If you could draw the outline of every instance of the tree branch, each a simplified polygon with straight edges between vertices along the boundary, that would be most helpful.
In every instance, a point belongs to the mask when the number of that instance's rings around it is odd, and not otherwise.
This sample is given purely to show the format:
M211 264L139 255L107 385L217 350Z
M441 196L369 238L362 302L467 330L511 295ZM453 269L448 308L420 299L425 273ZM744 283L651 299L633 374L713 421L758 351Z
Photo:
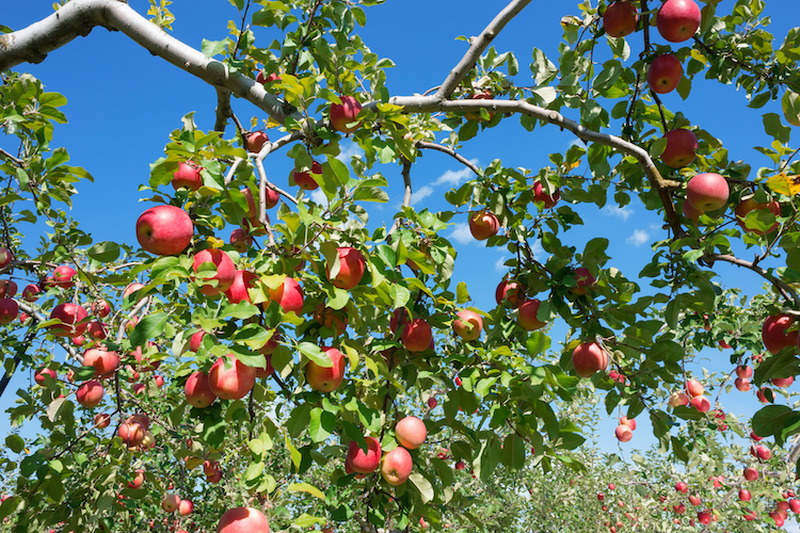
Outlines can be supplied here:
M404 180L404 198L402 204L403 208L411 206L412 190L412 184L410 176L411 162L403 156L402 161L403 167L401 172ZM390 236L397 230L401 222L401 218L397 217L387 235Z
M435 143L423 141L417 141L414 145L418 148L436 150L448 154L467 167L478 176L482 175L479 168L470 161L459 154L452 148Z
M713 263L718 260L730 263L750 270L760 275L772 284L789 304L796 308L800 308L800 296L786 283L782 280L773 276L766 270L749 261L743 260L731 255L723 254L708 254L703 257L711 264L708 266L713 266Z
M72 0L44 19L16 32L0 35L0 71L10 69L22 63L41 63L48 53L65 45L78 36L87 36L94 27L99 26L120 31L155 55L190 73L215 87L227 89L234 95L248 100L280 123L295 111L252 79L237 72L233 72L221 61L207 57L201 52L172 37L132 9L124 0Z
M497 35L531 0L513 0L499 13L481 33L478 37L470 38L470 48L455 67L451 70L448 76L436 92L435 98L441 100L449 98L457 86L473 67L481 53L485 50Z

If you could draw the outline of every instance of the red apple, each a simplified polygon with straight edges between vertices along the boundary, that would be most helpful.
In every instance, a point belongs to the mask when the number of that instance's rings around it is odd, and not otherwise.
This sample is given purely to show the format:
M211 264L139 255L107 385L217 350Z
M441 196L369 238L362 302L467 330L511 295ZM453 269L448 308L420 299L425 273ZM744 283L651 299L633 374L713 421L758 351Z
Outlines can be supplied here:
M759 473L757 469L753 467L748 467L744 469L743 474L744 478L749 481L753 481L757 479L759 475Z
M105 326L102 322L96 321L92 321L88 323L86 333L95 340L104 340L107 336L107 332Z
M138 242L146 251L158 255L177 255L184 251L191 241L194 229L192 221L187 213L178 207L167 205L160 205L151 208L142 213L136 222L136 233Z
M635 5L628 1L618 1L608 6L603 17L603 27L607 34L613 37L622 37L630 34L636 30L638 19L638 11Z
M162 509L166 512L171 513L177 510L179 506L180 502L180 498L175 494L166 494L163 498L161 504Z
M273 82L281 80L281 76L275 72L267 74L265 70L261 69L257 74L256 78L256 82L261 84L266 85Z
M496 216L491 211L485 210L475 212L470 212L468 220L469 229L473 237L478 240L485 240L497 234L499 227L499 222Z
M330 118L331 126L338 131L344 133L350 133L354 131L360 126L360 122L356 123L356 119L362 107L356 98L349 96L340 96L341 104L332 104L330 107Z
M533 185L533 201L539 203L543 203L545 209L550 209L560 200L560 193L557 188L552 194L548 194L541 181L536 181Z
M236 250L241 253L246 253L252 245L252 237L245 232L242 228L236 228L231 233L229 240L229 244Z
M77 390L76 395L76 399L79 404L86 408L94 408L100 403L104 393L104 389L101 383L95 379L84 383Z
M524 290L520 283L515 280L504 279L498 286L495 293L497 304L509 308L518 308L524 300Z
M466 341L473 341L480 337L483 327L483 321L481 316L476 312L466 309L458 311L456 320L454 320L452 325L454 333Z
M790 509L793 513L798 514L800 514L800 500L794 499L790 499L789 502Z
M57 380L57 374L54 370L47 368L41 368L35 373L34 378L35 382L40 385L44 385L46 380L46 376L50 376L53 380Z
M754 454L756 457L763 461L766 461L770 459L772 455L772 452L766 446L762 445L758 445L753 448Z
M408 478L411 472L413 465L412 457L406 449L398 446L385 455L381 469L381 474L385 481L391 485L396 486L403 484Z
M698 381L693 379L691 379L686 382L686 390L691 397L699 396L704 394L704 388L702 384Z
M749 378L744 378L738 377L734 380L734 384L737 390L744 392L751 390L751 384Z
M251 304L251 300L249 294L249 289L254 287L258 276L253 273L248 271L236 270L235 273L233 282L229 288L224 293L230 303L235 304L245 301Z
M709 411L711 406L709 400L705 396L701 395L700 396L696 396L691 399L690 405L696 409L700 412L704 413Z
M127 299L129 296L134 295L140 290L146 287L144 284L135 282L128 285L124 290L122 296L123 300ZM140 300L142 298L135 298L134 301Z
M131 418L120 425L117 431L118 435L126 446L133 447L140 445L143 441L148 428L139 421Z
M659 32L663 38L672 43L677 43L685 41L689 39L695 34L701 23L701 11L698 5L692 0L666 0L659 10L656 19L656 24Z
M74 303L63 303L54 307L50 315L50 319L59 319L63 323L49 326L49 334L56 336L65 336L74 337L82 335L85 332L87 325L84 321L88 315L84 308Z
M771 378L771 383L780 388L785 388L791 385L794 381L794 377L792 376L785 378Z
M675 484L675 490L679 492L684 493L684 494L688 492L688 485L684 482L680 481Z
M38 285L34 284L29 284L22 290L22 299L28 302L33 302L37 300L41 294L42 290Z
M195 407L204 408L212 404L217 396L210 388L208 375L203 372L199 371L190 375L185 384L184 389L185 396L187 403Z
M332 332L332 336L339 336L343 334L347 327L347 319L342 312L337 311L320 303L314 312L314 320L323 327Z
M0 280L0 298L13 298L16 294L18 289L17 285L14 281L10 280Z
M750 365L741 366L743 365L738 365L735 371L737 376L744 379L744 378L748 379L753 376L753 369Z
M83 362L84 366L94 367L95 373L95 377L103 379L111 378L113 373L119 368L120 358L116 352L107 351L103 348L93 348L85 352Z
M531 331L540 329L546 325L546 323L541 321L536 317L540 306L540 301L537 299L526 300L519 308L518 323L524 330Z
M2 298L0 301L0 324L8 324L15 320L19 314L19 305L13 298Z
M495 96L489 91L484 91L477 94L470 94L468 97L469 99L480 100L486 99L491 101ZM476 110L477 111L470 111L465 113L464 116L467 120L470 120L482 122L487 122L483 118L481 112ZM489 120L494 117L494 112L488 111L489 116Z
M275 289L268 289L270 301L276 302L280 305L284 312L293 312L298 315L302 315L303 301L303 294L302 289L296 279L285 277L283 283Z
M424 442L427 436L427 430L423 421L417 417L411 416L407 416L398 422L395 427L395 433L398 443L409 450L413 450L419 448Z
M409 352L422 352L428 350L432 342L432 330L428 322L423 319L417 318L406 324L403 330L402 339L404 345Z
M75 269L67 265L60 265L54 269L53 276L52 274L53 283L57 286L64 289L68 289L74 286L74 281L73 279L77 273Z
M629 442L632 438L632 432L630 427L626 425L621 424L617 426L615 431L615 435L618 440L622 442Z
M258 153L269 140L268 135L262 130L255 131L244 133L245 148L250 153Z
M606 352L601 346L594 342L585 342L580 344L573 350L572 359L572 363L575 370L578 375L585 378L591 376L595 373L606 369L608 364L608 357Z
M581 295L586 294L588 290L596 284L596 279L586 267L579 267L574 270L574 276L576 280L576 285L569 290L576 295Z
M4 269L10 265L13 259L13 254L9 249L4 247L0 247L0 269Z
M675 89L683 77L683 68L681 63L674 55L668 54L663 54L655 58L648 69L647 78L649 86L655 93L662 94L668 93Z
M186 162L181 162L177 170L173 173L173 177L171 183L175 190L184 187L192 191L198 190L203 184L203 180L201 174L201 169L196 166L193 162L188 161Z
M381 445L377 438L373 437L365 437L367 448L365 452L355 440L349 443L346 461L354 472L365 474L371 473L376 470L379 464L381 456Z
M195 274L202 274L195 280L201 283L199 290L203 295L212 296L220 294L228 290L234 282L236 271L235 265L228 254L221 250L212 248L203 250L194 255L193 268ZM214 272L214 276L209 276L210 272Z
M797 345L798 340L798 333L796 330L792 331L786 331L794 324L794 319L788 315L779 314L770 316L764 321L762 329L762 341L769 352L775 355L779 353L784 348Z
M740 489L738 493L738 497L740 501L751 501L751 494L749 490L743 488L741 489Z
M698 147L698 141L693 131L681 128L668 131L665 135L666 141L666 147L661 155L661 160L670 167L677 168L685 167L690 164L695 160Z
M746 221L747 214L752 211L769 211L773 215L778 217L781 213L781 209L780 205L777 201L773 201L766 203L756 202L752 196L745 199L741 200L734 210L736 221L743 230L759 235L763 235L777 230L779 226L778 222L774 222L770 227L765 230L747 226Z
M697 513L698 521L702 524L706 525L711 523L712 517L711 513L709 510L705 510Z
M100 318L105 318L110 314L111 310L110 304L106 300L102 299L98 299L91 303L91 313Z
M326 264L326 270L328 277L333 285L341 289L350 290L359 284L364 274L366 267L366 261L362 253L357 249L350 247L338 247L337 252L339 263L339 269L335 276L331 279L330 270Z
M214 394L221 399L240 399L247 395L252 389L255 383L256 375L256 369L245 365L238 360L231 353L218 359L210 369L208 379L209 387Z
M696 175L689 180L686 192L687 200L698 210L702 212L714 211L725 206L731 193L726 179L721 175L714 173L703 173Z
M765 387L761 387L757 392L757 397L761 403L769 403L769 401L766 395L766 391L770 391L770 389Z
M200 330L192 335L190 338L189 349L196 353L200 348L203 339L207 332Z
M292 179L297 186L304 190L311 191L315 190L319 188L319 184L313 176L321 176L323 173L322 165L317 161L313 161L310 169L306 168L302 169L297 169L292 172Z
M623 416L619 418L619 422L621 425L625 425L629 427L632 431L637 429L637 424L635 419L629 419L625 416Z
M145 471L142 469L136 469L135 471L136 475L133 480L128 482L128 487L132 489L140 489L145 479Z
M320 392L326 393L334 390L339 387L344 377L346 360L343 355L338 349L331 347L322 347L322 349L330 359L332 363L332 367L324 367L319 365L313 361L309 361L305 367L305 374L306 380L312 388Z
M686 200L682 202L682 212L685 217L691 219L696 225L702 212L693 207L689 201Z
M187 516L193 513L194 506L192 500L181 500L178 507L178 511L181 516Z
M216 533L270 533L269 523L264 513L257 509L249 507L237 507L229 510L223 514L217 527Z
M690 503L694 506L698 506L701 504L701 500L698 496L694 495L690 495L688 498Z

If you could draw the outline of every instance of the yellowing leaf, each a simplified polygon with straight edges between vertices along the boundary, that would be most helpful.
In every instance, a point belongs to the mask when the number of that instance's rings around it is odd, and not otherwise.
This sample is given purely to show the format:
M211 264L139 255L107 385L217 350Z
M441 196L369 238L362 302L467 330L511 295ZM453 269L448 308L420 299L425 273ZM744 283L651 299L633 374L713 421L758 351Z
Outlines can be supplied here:
M776 192L791 196L800 194L800 175L789 176L784 173L780 173L767 179L767 187Z
M312 485L307 483L293 483L288 486L288 492L305 492L320 499L325 500L325 495L318 489Z

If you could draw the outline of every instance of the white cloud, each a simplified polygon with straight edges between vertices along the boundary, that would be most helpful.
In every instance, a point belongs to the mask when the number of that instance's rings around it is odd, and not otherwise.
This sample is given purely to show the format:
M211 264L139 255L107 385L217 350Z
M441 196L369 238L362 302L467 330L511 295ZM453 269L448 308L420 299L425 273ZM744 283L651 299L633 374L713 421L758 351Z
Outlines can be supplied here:
M340 154L336 158L344 162L349 164L351 157L356 155L363 156L364 152L358 145L351 141L347 141L340 146Z
M455 186L459 185L469 177L473 173L470 169L466 167L457 171L449 170L445 172L435 181L435 186L444 185ZM477 159L474 159L470 162L477 165Z
M461 244L468 244L474 240L470 232L468 224L464 223L458 223L454 225L454 231L450 234L450 238Z
M430 185L425 185L412 193L411 200L411 205L415 205L415 204L433 194L434 190Z
M600 211L608 216L619 218L626 222L633 213L633 210L629 207L621 207L617 206L607 205Z
M626 242L630 243L637 247L638 247L646 243L650 238L650 233L644 230L637 229L627 240Z
M311 193L311 197L312 201L318 204L323 205L327 205L328 203L327 197L320 187Z
M495 271L499 273L504 273L507 269L508 268L504 265L505 261L506 263L507 257L503 256L500 256L495 263L494 268L495 266Z
M546 254L543 248L540 240L536 240L531 248L533 255L536 260L543 261Z

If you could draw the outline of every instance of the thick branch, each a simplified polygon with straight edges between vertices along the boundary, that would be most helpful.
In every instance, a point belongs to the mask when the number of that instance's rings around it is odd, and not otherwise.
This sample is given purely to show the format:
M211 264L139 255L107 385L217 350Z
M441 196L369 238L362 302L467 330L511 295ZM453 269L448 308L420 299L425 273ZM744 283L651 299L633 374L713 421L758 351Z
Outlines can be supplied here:
M470 48L450 73L438 90L435 95L437 99L449 98L455 89L473 67L477 59L509 21L515 17L531 0L513 0L502 10L482 32L479 36L470 40Z
M410 175L411 163L408 159L402 158L403 167L401 172L404 182L404 197L402 205L405 208L411 206L412 190L412 183ZM401 222L401 218L397 217L387 235L391 236L397 229Z
M45 59L48 53L65 45L78 36L86 36L96 25L120 31L155 55L192 74L215 87L226 89L236 96L246 99L267 113L281 124L292 111L274 95L267 92L262 85L248 77L236 72L232 72L219 60L208 58L202 53L169 35L140 15L122 0L72 0L50 16L23 29L12 33L0 35L0 70L6 70L25 62L39 63Z

